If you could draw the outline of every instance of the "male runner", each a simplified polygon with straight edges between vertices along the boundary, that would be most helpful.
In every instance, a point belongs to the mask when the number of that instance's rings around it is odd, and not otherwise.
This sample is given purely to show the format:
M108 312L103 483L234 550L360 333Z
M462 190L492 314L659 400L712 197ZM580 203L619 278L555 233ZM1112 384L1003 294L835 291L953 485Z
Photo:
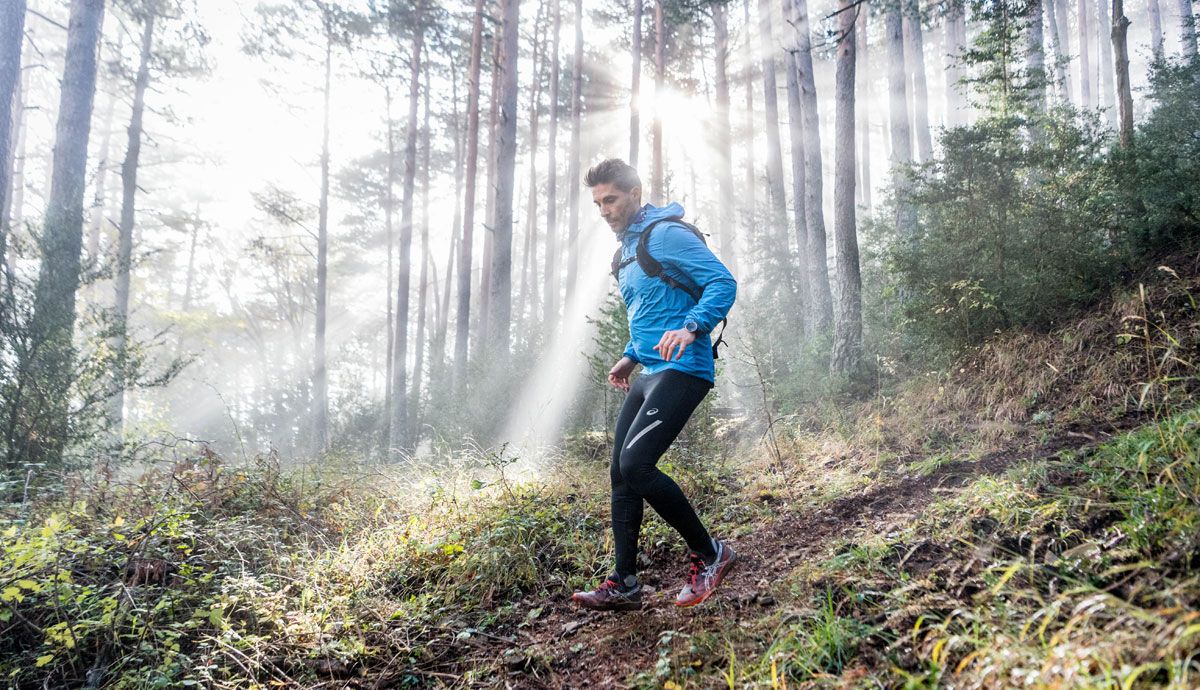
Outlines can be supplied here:
M675 601L678 607L695 606L709 597L735 562L736 554L728 544L711 537L678 485L655 466L714 383L713 352L709 332L723 320L735 300L736 281L699 236L678 221L685 211L677 202L661 207L641 203L641 181L635 169L618 159L608 159L588 170L585 181L601 214L622 246L617 265L619 288L628 310L631 338L622 357L608 373L609 384L628 393L617 419L610 475L612 486L612 522L616 555L615 572L591 592L576 592L571 598L584 607L600 610L635 610L641 608L641 589L635 571L644 500L683 537L689 548L691 564L687 582ZM672 281L647 275L635 257L640 237L646 230L651 233L645 248ZM638 363L644 372L631 386L629 378Z

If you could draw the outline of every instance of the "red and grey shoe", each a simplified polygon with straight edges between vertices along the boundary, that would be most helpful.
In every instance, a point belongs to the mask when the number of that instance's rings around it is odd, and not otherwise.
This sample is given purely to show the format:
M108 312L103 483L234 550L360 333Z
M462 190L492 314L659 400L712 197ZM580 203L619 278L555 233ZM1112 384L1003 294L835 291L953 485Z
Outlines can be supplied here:
M642 589L633 576L628 577L633 581L631 585L622 584L615 576L610 576L594 590L586 592L576 592L571 596L571 600L588 609L603 611L627 611L640 610L642 606Z
M713 539L716 546L716 557L713 563L707 564L699 554L690 553L691 562L688 581L676 599L675 606L688 607L698 605L710 597L736 562L737 555L733 548L726 543Z

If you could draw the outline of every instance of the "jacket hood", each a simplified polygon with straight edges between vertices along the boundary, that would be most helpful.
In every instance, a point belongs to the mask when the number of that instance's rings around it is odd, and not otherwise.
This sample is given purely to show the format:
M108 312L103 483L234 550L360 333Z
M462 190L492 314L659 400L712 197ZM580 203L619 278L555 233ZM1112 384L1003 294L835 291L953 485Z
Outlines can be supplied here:
M640 209L622 235L640 233L648 226L656 221L668 218L682 218L685 212L684 208L677 202L672 202L662 207L656 207L648 203Z

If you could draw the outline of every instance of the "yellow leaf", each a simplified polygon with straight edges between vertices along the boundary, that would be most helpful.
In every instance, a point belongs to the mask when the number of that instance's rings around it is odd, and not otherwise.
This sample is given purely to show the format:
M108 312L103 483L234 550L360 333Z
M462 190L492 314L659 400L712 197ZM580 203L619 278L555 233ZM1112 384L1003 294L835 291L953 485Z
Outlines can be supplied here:
M125 523L125 519L121 516L116 516L113 520L112 527L119 527Z
M36 659L35 666L40 668L50 663L55 658L55 654L47 654Z

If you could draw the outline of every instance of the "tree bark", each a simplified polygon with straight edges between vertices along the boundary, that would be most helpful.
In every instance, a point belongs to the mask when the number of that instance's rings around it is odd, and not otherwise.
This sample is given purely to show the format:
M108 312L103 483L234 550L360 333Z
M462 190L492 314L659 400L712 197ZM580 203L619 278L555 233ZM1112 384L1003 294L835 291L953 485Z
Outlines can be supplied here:
M392 114L392 98L390 85L385 82L385 114L387 122L386 134L387 138L387 157L385 179L384 212L387 255L386 308L386 348L384 417L382 421L384 456L391 441L390 429L393 401L391 383L393 379L393 354L395 343L394 285L395 271L394 260L395 238L394 226L395 148L395 129Z
M644 11L644 0L633 0L632 59L631 93L630 106L630 134L629 165L636 168L638 164L638 158L640 138L640 86L642 42L642 27ZM556 8L556 27L558 10Z
M579 200L581 164L582 79L583 59L582 0L575 0L575 38L572 80L571 109L572 126L567 180L568 198L568 225L566 279L566 299L568 305L572 303L577 285L578 265Z
M665 201L665 175L663 155L663 134L661 113L665 84L665 33L663 0L656 0L654 20L655 32L655 102L652 127L652 161L651 202L657 206L663 205Z
M898 5L891 5L884 11L889 67L889 95L892 183L897 195L902 198L906 195L908 187L908 168L912 161L910 134L906 98L905 59L901 10ZM896 207L895 221L899 236L907 241L915 234L915 209L905 201L900 201Z
M797 62L797 46L794 39L785 56L785 80L787 88L788 124L792 174L792 201L795 239L797 243L796 264L799 268L799 286L792 285L796 296L797 320L796 324L801 331L814 332L812 296L807 275L809 263L808 250L808 216L806 205L808 198L805 194L807 161L804 113L800 93L800 68ZM795 4L790 0L784 0L786 21L795 24Z
M796 60L799 74L800 97L802 109L805 162L805 208L807 232L806 264L804 268L810 300L811 315L809 320L816 332L825 332L833 319L826 244L827 240L823 208L823 169L818 106L811 52L811 38L806 0L792 0L794 11L793 27L797 38ZM847 39L853 44L853 33Z
M502 70L500 66L502 50L502 30L493 32L492 66L487 155L487 181L485 208L484 241L480 280L478 287L480 297L477 328L474 334L479 352L486 354L488 349L485 344L490 328L490 320L493 314L491 301L492 291L492 274L494 267L497 217L496 213L498 162L498 132L499 126Z
M1045 0L1043 9L1048 25L1050 36L1050 43L1054 57L1054 83L1059 103L1066 104L1070 102L1069 89L1069 80L1066 70L1068 59L1065 49L1064 41L1064 32L1059 24L1060 20L1057 0ZM1061 21L1066 21L1064 17Z
M392 398L394 402L390 427L389 449L392 454L409 448L407 432L409 428L407 356L411 274L411 259L417 155L418 121L424 31L423 18L417 17L410 64L408 116L406 125L405 166L402 192L400 234L398 252L398 278L396 288L396 314L393 359Z
M430 71L427 67L424 71L424 97L422 125L422 136L421 235L422 256L418 285L417 327L414 344L415 352L409 409L410 425L408 436L410 444L414 447L420 444L421 402L424 371L429 277L428 276L431 259L429 244L429 199L431 191L430 171L431 160L430 102L431 98ZM426 50L426 63L428 63L428 51Z
M853 37L856 8L851 0L840 0L838 17L839 35L835 81L836 118L835 129L834 230L837 253L837 277L839 285L831 363L831 370L838 374L853 374L860 366L862 347L861 285L854 203L855 165L855 42Z
M42 241L42 260L35 289L31 331L32 347L19 367L25 391L36 386L39 399L33 402L34 427L28 429L25 438L10 444L9 461L26 452L29 459L55 465L60 464L69 432L68 403L75 363L74 336L75 302L80 273L87 152L96 81L97 53L104 8L103 0L72 0L56 131L51 180Z
M558 244L558 216L557 187L558 175L557 150L560 98L560 57L561 3L552 1L553 17L550 53L550 91L547 178L546 236L543 299L543 308L545 333L552 333L558 317L559 282L557 278Z
M481 70L483 0L476 0L472 31L467 112L467 134L465 190L464 194L462 235L460 239L460 249L457 317L456 326L454 384L456 392L460 394L465 390L470 334L470 308L472 284L472 252L477 172L479 116L478 112Z
M1130 21L1125 15L1123 9L1123 0L1113 0L1111 37L1115 59L1115 69L1118 95L1119 121L1119 136L1120 146L1127 150L1132 147L1134 134L1133 123L1133 108L1130 81L1127 36Z
M320 166L321 184L318 214L317 268L313 394L313 422L314 444L316 452L321 453L328 448L328 400L326 344L326 329L328 286L328 209L330 152L329 148L332 56L333 33L332 20L329 10L325 8L323 17L325 36L322 148Z
M153 34L156 17L152 9L145 17L140 49L139 64L135 80L134 96L128 134L128 145L121 169L122 191L122 207L119 228L118 251L116 270L114 310L117 322L117 329L111 343L115 356L115 365L113 369L113 396L110 400L109 418L118 439L123 431L125 390L127 386L126 367L131 271L138 169L139 165L146 91L150 81L149 66L153 48Z
M744 30L745 37L744 50L745 69L744 78L746 103L745 114L745 132L746 144L744 148L746 157L745 174L745 202L746 216L745 220L748 230L756 224L757 208L757 175L754 148L755 133L754 122L754 57L752 37L754 33L751 29L750 0L743 0Z
M1109 7L1104 0L1096 0L1097 16L1097 34L1099 49L1099 71L1100 75L1098 87L1100 91L1100 104L1105 110L1105 117L1114 128L1118 126L1117 100L1114 82L1114 59L1111 40L1112 36L1112 27L1110 19Z
M946 11L946 47L945 51L948 64L945 73L945 91L948 127L960 127L968 124L967 104L963 94L965 87L961 82L966 75L961 62L961 56L966 47L966 33L963 0L949 0ZM866 15L860 15L859 22L864 19Z
M528 198L525 217L524 248L522 256L521 283L518 301L519 306L518 318L522 318L527 307L531 319L536 318L536 258L538 239L538 212L537 153L539 137L541 95L544 71L542 26L546 2L539 3L533 40L533 60L534 70L530 101L529 116L530 125ZM535 296L530 298L531 288Z
M1186 61L1197 57L1197 44L1196 23L1191 0L1178 0L1180 18L1181 52Z
M773 34L771 12L768 0L758 0L759 40L762 47L761 64L763 73L765 124L767 140L767 186L769 191L770 227L777 228L785 228L787 220L786 201L779 121L775 57L774 52L776 41ZM778 237L772 237L775 242L780 241ZM782 244L787 244L785 235Z
M730 98L728 76L729 38L726 4L717 3L712 6L713 15L715 47L714 56L714 85L716 104L716 129L717 153L719 245L722 258L727 262L732 261L734 254L735 219L734 211L735 205L732 159L732 137L730 117Z
M13 170L15 161L13 141L18 114L14 107L21 87L21 55L26 7L26 0L8 0L0 10L0 271L6 274L8 237L10 232L9 213L13 183ZM0 300L0 324L5 324L7 319L5 303Z
M1157 60L1162 58L1164 54L1164 42L1161 17L1161 9L1159 0L1148 0L1148 11L1151 34L1151 43L1153 58Z
M519 27L519 0L503 0L503 42L502 49L497 164L498 168L496 221L491 290L492 314L488 339L498 360L505 360L509 353L511 330L512 290L512 255L517 119Z
M1043 0L1031 0L1028 5L1029 17L1026 50L1026 66L1030 87L1030 96L1032 105L1035 112L1044 113L1046 108L1046 97L1045 93L1046 73L1045 66L1043 18ZM1041 127L1036 125L1033 129L1033 136L1038 139L1041 135Z
M913 99L913 120L917 149L918 162L928 162L932 156L932 141L928 113L928 97L924 56L922 19L919 0L911 0L911 5L903 16L903 27L907 44L905 49L906 61L912 75Z
M868 12L860 12L856 22L856 63L861 66L861 71L856 65L856 101L864 106L856 109L856 116L858 120L859 172L858 197L869 214L872 208L872 198L870 132L870 109L869 105L871 101L869 55L868 48ZM864 78L857 79L860 71Z
M1064 103L1071 103L1071 96L1073 92L1071 85L1071 52L1069 22L1070 23L1068 0L1047 0L1055 6L1055 11L1058 21L1057 31L1058 35L1058 43L1062 51L1060 58L1062 65L1063 82L1062 89L1065 94Z
M1089 51L1090 53L1088 19L1088 5L1087 0L1077 0L1077 14L1079 43L1080 73L1080 104L1082 108L1091 108L1094 104L1092 97L1090 77L1091 73Z

